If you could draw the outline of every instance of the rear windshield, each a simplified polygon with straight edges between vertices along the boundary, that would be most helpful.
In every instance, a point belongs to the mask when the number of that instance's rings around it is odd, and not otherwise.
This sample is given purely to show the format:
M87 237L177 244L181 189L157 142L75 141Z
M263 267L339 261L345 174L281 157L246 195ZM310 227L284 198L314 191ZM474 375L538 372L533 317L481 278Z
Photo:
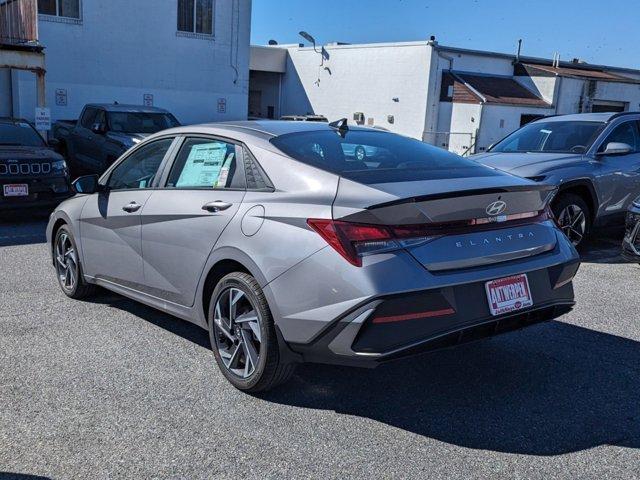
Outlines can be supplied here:
M495 152L545 152L568 153L585 153L605 125L601 122L571 121L562 121L548 122L540 121L526 125L495 145L490 151Z
M361 183L369 184L451 178L457 178L500 175L493 170L444 150L413 139L390 133L361 130L349 130L341 135L338 131L321 130L309 132L300 132L282 135L271 139L272 144L289 156L301 162L342 176Z
M109 112L108 117L110 130L117 132L130 133L145 133L149 134L158 132L162 130L179 126L179 123L173 115L165 113Z
M31 125L25 122L18 122L16 123L0 123L0 146L15 146L38 147L44 147L44 142L42 138Z

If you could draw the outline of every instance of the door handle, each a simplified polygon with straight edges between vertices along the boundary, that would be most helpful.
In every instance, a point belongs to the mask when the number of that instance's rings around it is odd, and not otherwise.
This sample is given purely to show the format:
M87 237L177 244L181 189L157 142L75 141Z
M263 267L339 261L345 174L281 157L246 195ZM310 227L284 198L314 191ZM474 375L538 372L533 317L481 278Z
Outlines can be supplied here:
M209 202L202 206L202 209L213 213L226 210L232 206L232 203L229 203L219 200L211 202Z
M126 212L131 213L135 212L141 208L141 205L136 203L135 201L134 201L122 207L122 210Z

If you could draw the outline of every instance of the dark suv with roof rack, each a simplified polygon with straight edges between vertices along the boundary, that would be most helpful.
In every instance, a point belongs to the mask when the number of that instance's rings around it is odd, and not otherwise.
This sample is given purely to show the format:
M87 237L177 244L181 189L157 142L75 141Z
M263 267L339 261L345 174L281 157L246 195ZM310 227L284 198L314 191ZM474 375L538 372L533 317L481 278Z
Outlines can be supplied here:
M640 112L621 113L591 113L546 117L528 124L508 136L493 146L485 153L471 157L480 163L539 182L556 185L559 191L552 204L552 209L563 231L577 247L593 228L623 224L626 211L630 204L640 193Z
M71 195L70 181L66 163L62 156L52 150L55 142L48 145L40 135L28 121L20 119L0 118L0 210L4 210L25 207L54 206Z

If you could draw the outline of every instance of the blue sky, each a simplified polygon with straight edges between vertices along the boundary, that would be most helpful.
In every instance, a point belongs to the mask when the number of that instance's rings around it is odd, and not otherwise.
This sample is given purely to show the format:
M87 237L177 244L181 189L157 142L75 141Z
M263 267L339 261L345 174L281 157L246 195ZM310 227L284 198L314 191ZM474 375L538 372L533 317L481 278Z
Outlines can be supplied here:
M297 35L300 30L308 31L320 43L335 41L355 43L424 40L433 34L444 45L509 53L515 52L518 38L523 38L523 55L549 57L557 50L564 61L577 57L591 63L640 68L640 0L511 0L314 0L253 0L252 44L266 44L271 38L281 43L297 43L303 40Z

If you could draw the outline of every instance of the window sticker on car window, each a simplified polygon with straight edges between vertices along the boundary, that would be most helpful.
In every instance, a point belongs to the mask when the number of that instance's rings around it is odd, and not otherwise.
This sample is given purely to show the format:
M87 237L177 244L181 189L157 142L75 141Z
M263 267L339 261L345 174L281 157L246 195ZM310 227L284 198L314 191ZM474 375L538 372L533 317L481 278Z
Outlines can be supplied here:
M219 174L218 179L215 186L218 188L225 188L227 183L231 166L231 161L232 163L235 153L230 153L225 160Z
M214 187L217 183L224 161L227 150L227 144L218 142L212 143L193 145L180 176L176 183L176 187Z

